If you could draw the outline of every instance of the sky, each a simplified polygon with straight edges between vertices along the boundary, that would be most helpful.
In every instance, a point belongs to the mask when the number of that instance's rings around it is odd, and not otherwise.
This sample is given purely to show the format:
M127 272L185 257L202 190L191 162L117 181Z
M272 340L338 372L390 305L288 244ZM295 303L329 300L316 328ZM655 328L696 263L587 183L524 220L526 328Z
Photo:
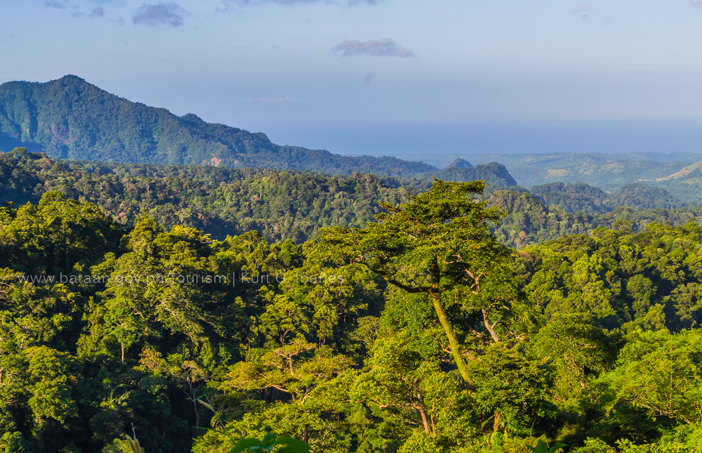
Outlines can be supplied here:
M266 133L277 143L324 148L347 153L383 153L383 149L455 152L479 141L481 150L495 152L499 147L517 152L542 148L589 150L605 149L702 152L702 0L537 1L499 0L319 0L179 0L175 2L116 0L0 0L0 82L15 80L46 82L71 73L121 97L170 110L179 115L194 113L206 120ZM361 134L367 139L348 144ZM558 139L549 141L556 126ZM583 135L592 146L581 146Z

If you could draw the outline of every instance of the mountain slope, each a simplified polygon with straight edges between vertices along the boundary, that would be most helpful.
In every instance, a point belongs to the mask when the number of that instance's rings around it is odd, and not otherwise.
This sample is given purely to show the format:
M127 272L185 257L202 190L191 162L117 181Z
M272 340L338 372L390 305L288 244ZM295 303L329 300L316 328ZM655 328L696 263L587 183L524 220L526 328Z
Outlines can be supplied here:
M507 170L505 166L496 162L491 163L474 167L469 166L450 166L439 171L426 173L419 176L423 178L432 177L448 181L469 181L482 179L491 184L503 187L512 187L518 184Z
M326 175L303 172L199 166L172 166L55 160L20 149L0 155L0 225L6 220L3 203L12 202L15 206L36 203L49 191L59 191L71 199L94 203L110 217L122 224L131 225L141 216L151 217L168 229L180 225L196 228L218 240L256 230L270 241L292 240L299 243L317 235L320 228L334 226L363 227L382 211L380 203L400 204L406 202L409 196L427 190L432 182L412 179L383 178L365 174L350 176ZM696 218L702 219L702 207L645 210L620 207L606 213L567 212L566 208L583 205L586 196L567 199L568 195L589 194L590 198L599 196L599 189L582 185L572 186L552 185L540 191L551 201L560 201L562 206L548 206L538 197L521 188L504 190L490 185L482 198L505 211L506 217L493 227L498 238L509 246L521 248L527 245L557 238L565 234L588 234L600 227L626 227L638 232L652 221L680 225ZM623 190L627 202L641 206L646 199L638 200L641 186ZM0 254L6 245L0 236Z
M566 212L574 213L579 211L589 214L597 214L611 212L617 208L624 206L636 209L676 209L682 207L686 204L667 191L659 187L653 187L644 183L631 183L608 193L596 187L590 186L584 183L567 183L555 182L543 185L533 186L529 189L530 193L538 198L547 206L557 205Z
M408 176L437 170L422 162L410 162L390 157L350 157L331 154L326 151L275 145L263 133L255 133L219 124L209 124L192 114L179 117L165 109L149 107L117 97L75 76L66 76L58 80L46 83L11 82L0 85L0 150L8 151L17 146L25 146L31 151L44 151L51 157L81 160L128 162L156 164L185 164L303 170L344 174L355 172L373 173L390 176Z
M666 177L656 179L655 182L667 181L675 179L679 179L688 178L692 174L696 172L702 168L702 162L697 162L688 166L673 174Z
M685 201L695 203L702 204L702 162L697 162L685 167L679 171L663 178L658 178L652 181L646 181L647 183L661 188L666 190L672 194Z

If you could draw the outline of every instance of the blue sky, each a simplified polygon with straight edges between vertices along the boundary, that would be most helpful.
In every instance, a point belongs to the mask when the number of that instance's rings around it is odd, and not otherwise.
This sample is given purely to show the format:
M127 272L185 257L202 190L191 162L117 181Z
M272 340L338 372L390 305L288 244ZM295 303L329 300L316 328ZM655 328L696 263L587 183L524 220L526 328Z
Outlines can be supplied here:
M511 0L339 0L335 2L308 0L212 0L167 2L119 0L1 0L0 5L0 82L11 80L47 81L72 73L124 98L170 109L176 114L195 113L206 120L273 134L300 125L310 131L319 125L400 124L463 124L481 122L612 120L699 121L702 115L702 0L649 0L591 1L545 0L530 2Z

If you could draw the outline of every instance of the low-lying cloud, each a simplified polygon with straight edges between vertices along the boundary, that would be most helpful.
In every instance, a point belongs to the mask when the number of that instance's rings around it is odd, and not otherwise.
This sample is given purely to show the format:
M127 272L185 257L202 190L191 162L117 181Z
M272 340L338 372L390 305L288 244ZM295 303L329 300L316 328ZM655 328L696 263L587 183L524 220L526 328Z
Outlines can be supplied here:
M134 13L133 20L134 25L142 24L152 26L162 25L176 27L183 25L183 15L188 13L175 2L168 3L148 4L143 4L141 8Z
M401 46L392 39L388 38L380 40L373 40L364 42L347 40L333 48L332 51L344 57L360 55L366 55L386 57L396 57L407 58L416 56L413 52Z

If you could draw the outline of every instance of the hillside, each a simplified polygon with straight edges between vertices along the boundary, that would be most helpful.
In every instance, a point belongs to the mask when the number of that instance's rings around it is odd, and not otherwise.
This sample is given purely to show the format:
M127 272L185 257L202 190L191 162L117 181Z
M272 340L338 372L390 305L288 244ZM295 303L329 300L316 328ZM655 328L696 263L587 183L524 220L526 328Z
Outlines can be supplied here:
M363 226L381 211L379 202L398 203L406 199L408 191L417 191L412 186L402 187L398 181L365 174L346 176L257 169L235 169L204 166L159 166L153 165L54 161L41 154L15 152L0 155L0 204L11 201L16 205L38 202L47 191L60 191L72 199L94 203L113 219L129 226L140 216L150 216L169 229L177 224L195 227L219 239L255 230L273 241L290 239L302 243L324 226Z
M433 177L448 181L469 181L482 179L489 183L497 186L508 187L516 186L517 182L507 170L504 165L494 162L473 167L465 161L456 165L450 166L439 171L426 173L418 176L422 179Z
M656 182L667 181L678 179L689 178L691 174L702 168L702 162L697 162L690 165L673 174L663 178L658 178L655 180Z
M605 213L610 212L619 207L630 207L636 209L674 209L683 207L685 204L676 197L660 187L653 187L646 183L639 182L631 183L610 192L606 192L599 188L582 183L570 183L554 182L543 185L533 186L529 191L549 206L557 205L565 211L573 213L580 211L590 214Z
M644 153L639 154L563 153L537 154L518 154L465 154L464 157L474 163L484 163L496 161L504 165L520 186L527 188L552 182L576 183L581 182L599 187L605 190L612 190L633 182L644 180L653 180L666 177L683 169L692 163L689 159L700 159L691 154L651 155Z
M569 235L591 235L599 228L615 229L625 232L640 232L653 224L667 225L677 227L693 222L698 224L702 219L702 207L696 206L673 209L635 209L626 206L618 207L609 212L594 214L582 212L566 212L558 206L548 206L529 192L521 192L513 190L494 191L488 200L491 205L502 209L505 214L498 226L493 229L494 233L501 242L509 246L520 250L529 245L538 244Z
M504 167L497 165L440 170L426 163L404 161L395 157L347 156L336 155L327 151L275 145L262 133L254 133L220 124L207 123L192 113L179 117L165 109L150 107L123 99L98 88L75 76L66 76L61 79L46 83L11 82L0 85L0 151L9 151L15 147L26 147L29 151L42 152L53 158L110 162L189 165L202 165L236 168L252 167L285 170L309 171L348 175L356 172L398 177L414 176L423 179L434 177L459 181L486 179L496 184L507 186L516 184Z
M152 217L162 226L170 228L180 225L196 228L218 240L255 230L269 241L292 240L298 244L316 236L322 227L362 227L381 211L380 203L398 204L431 186L431 182L412 179L400 179L363 174L349 176L317 174L309 172L219 168L208 166L172 166L64 161L51 159L42 154L28 153L20 149L0 156L0 204L10 202L16 205L35 204L49 191L63 192L69 199L93 203L111 218L124 225L132 225L142 216ZM602 226L610 228L623 225L634 231L639 231L652 222L668 223L676 227L702 215L702 208L667 205L678 209L652 209L664 207L657 203L671 196L664 191L637 184L610 195L587 185L551 185L534 188L533 194L521 188L504 190L504 186L488 184L483 197L504 210L506 217L492 229L503 243L517 248L557 238L565 234L587 234ZM610 208L616 202L628 203L628 207ZM598 194L604 194L595 205ZM593 206L601 211L586 209Z
M702 203L702 162L698 162L685 167L674 173L664 177L653 180L643 180L648 184L664 189L681 199L689 202Z

